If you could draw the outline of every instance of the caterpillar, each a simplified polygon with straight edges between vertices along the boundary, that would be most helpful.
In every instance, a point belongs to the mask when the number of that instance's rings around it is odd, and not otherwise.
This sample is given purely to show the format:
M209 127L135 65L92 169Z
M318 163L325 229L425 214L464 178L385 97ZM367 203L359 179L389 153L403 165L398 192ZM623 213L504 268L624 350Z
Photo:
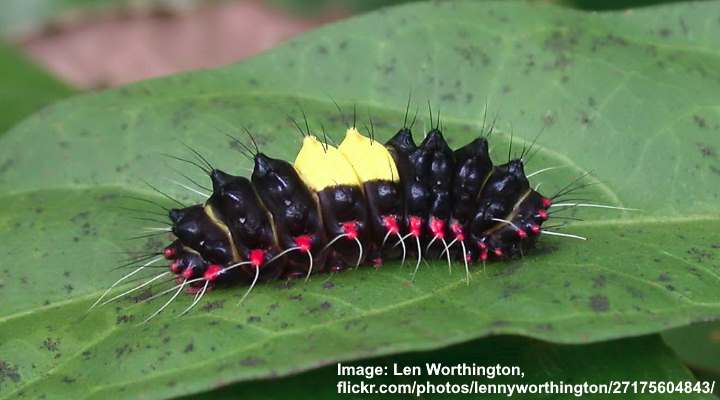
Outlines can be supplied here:
M196 296L181 315L189 312L209 290L219 286L248 285L241 303L259 282L291 277L310 278L313 274L341 271L366 265L380 266L386 259L400 258L403 266L409 253L415 256L414 280L424 257L443 257L451 270L454 259L462 261L469 284L471 263L522 257L542 235L554 235L584 240L585 237L550 230L541 226L553 215L551 208L594 207L625 209L608 205L559 201L582 186L573 181L552 196L545 196L529 184L529 177L553 168L546 168L526 176L523 166L532 153L535 141L517 157L512 157L512 140L507 162L498 165L490 158L488 139L493 131L494 123L474 140L453 151L444 138L439 115L434 120L430 108L430 129L419 144L415 141L412 130L418 113L409 121L409 100L402 126L385 144L375 140L372 118L367 136L356 128L356 112L339 145L329 143L323 126L323 140L312 134L304 112L305 127L292 120L302 137L302 145L293 163L263 154L251 132L245 129L249 142L230 136L242 154L255 164L249 177L229 174L214 167L202 154L189 147L198 161L181 159L203 170L209 177L212 187L205 203L166 210L170 228L154 228L169 232L176 238L161 251L133 260L141 265L112 284L89 308L106 304L149 286L163 277L175 277L176 285L150 297L146 302L171 293L170 299L144 320L149 321L165 309L185 290ZM167 270L136 286L108 299L110 292L122 282L159 262L170 263Z

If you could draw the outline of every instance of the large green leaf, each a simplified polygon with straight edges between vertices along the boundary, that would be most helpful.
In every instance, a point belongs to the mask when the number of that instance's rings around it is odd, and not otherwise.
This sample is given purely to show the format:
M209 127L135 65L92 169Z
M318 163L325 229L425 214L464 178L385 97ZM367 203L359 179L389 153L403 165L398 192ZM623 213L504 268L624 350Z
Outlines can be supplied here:
M413 380L422 385L427 381L439 386L447 382L470 385L474 379L480 384L496 385L509 384L542 384L550 381L581 386L583 382L602 385L614 380L623 381L694 381L693 377L673 356L657 337L653 336L578 346L556 345L515 337L501 337L478 340L440 350L365 360L344 365L369 366L380 366L386 368L388 375L368 379L352 376L339 376L335 365L274 381L270 384L266 381L239 384L215 391L187 397L183 400L205 399L211 398L216 400L250 398L277 399L333 399L338 397L337 382L342 381L374 383L377 391L382 384L393 385L412 385ZM448 366L463 364L518 366L523 371L524 377L500 376L489 379L473 376L435 376L426 374L426 363L432 364L439 363ZM700 393L653 394L645 393L609 396L604 398L688 398L717 399L711 395ZM399 371L408 366L419 366L422 370L422 376L393 375L396 364ZM541 396L547 399L567 399L574 396L570 393ZM426 394L422 398L448 398L446 394ZM482 398L506 399L508 394L486 395ZM539 395L519 395L515 393L513 397L537 399ZM374 394L378 398L398 398L398 396ZM307 390L311 381L313 390Z
M6 44L0 43L0 135L20 120L55 100L69 95L72 91L66 86L62 84L34 65L16 51Z
M0 353L17 371L18 380L1 383L5 398L22 392L29 398L46 391L79 397L133 397L142 391L149 399L211 388L215 384L291 373L339 360L438 347L496 333L522 334L562 343L578 343L643 334L720 316L717 230L720 226L718 210L718 80L712 72L717 66L720 27L710 5L692 4L622 13L588 14L545 5L452 3L409 5L364 16L318 30L265 55L225 69L188 74L67 100L28 120L1 139L0 226L6 233L0 247L4 269L0 291ZM492 137L496 159L506 157L511 130L517 148L544 129L528 171L558 165L568 167L533 178L549 194L588 170L601 182L585 195L595 200L642 208L642 212L587 212L571 232L592 237L587 243L543 236L538 249L521 260L473 268L473 283L465 286L459 264L451 277L441 261L422 268L415 285L409 282L409 268L391 262L379 271L368 269L286 285L265 285L256 289L244 307L234 306L243 289L212 292L198 310L182 320L164 316L149 325L134 325L158 304L100 309L80 318L102 289L125 271L109 270L127 250L160 248L162 239L137 244L123 239L141 231L118 206L140 207L118 197L129 194L159 200L140 182L142 177L185 200L187 193L161 178L174 176L159 153L183 153L182 141L198 148L222 168L239 173L250 164L231 149L223 130L250 124L266 152L292 160L298 140L284 117L302 106L316 128L321 122L338 136L342 128L330 94L348 111L355 101L362 116L371 112L380 137L386 138L399 126L409 90L420 103L429 97L441 111L446 134L455 146L478 134L486 101L491 115L498 111L500 132ZM175 314L191 302L185 297L168 310Z

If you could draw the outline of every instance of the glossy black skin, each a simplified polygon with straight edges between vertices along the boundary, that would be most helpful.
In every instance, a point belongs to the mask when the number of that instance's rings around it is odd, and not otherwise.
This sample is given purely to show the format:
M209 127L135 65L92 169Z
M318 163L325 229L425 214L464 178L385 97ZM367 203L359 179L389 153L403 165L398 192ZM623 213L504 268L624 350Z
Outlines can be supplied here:
M178 281L181 282L185 279L184 273L189 269L191 272L187 279L189 280L201 277L209 266L202 256L196 252L187 249L181 248L177 254L174 262L175 262L178 268L171 272L178 274Z
M505 164L501 165L495 167L487 181L480 195L481 202L472 221L471 230L475 235L488 229L497 224L492 218L496 218L505 219L511 211L516 202L519 200L520 196L529 190L529 183L524 173L521 160L513 160Z
M509 224L501 225L494 225L500 227L492 230L485 237L484 242L492 249L498 248L502 250L503 257L511 257L522 256L524 252L534 246L539 236L532 233L532 225L539 227L545 220L540 218L538 212L544 209L542 202L542 196L537 192L529 188L529 192L525 191L519 194L521 196L527 194L524 200L520 203L512 220L513 223L527 234L527 237L521 239L516 229Z
M430 191L430 203L429 215L447 221L451 215L452 207L452 197L453 177L455 173L455 161L453 152L449 147L440 130L434 128L427 135L417 150L410 157L417 171L417 175L421 177Z
M265 279L273 279L279 276L283 266L284 258L274 260L272 264L265 264L280 252L275 240L271 217L260 201L251 183L247 178L228 174L216 169L211 172L210 176L213 186L213 192L208 202L230 230L236 249L242 260L248 260L252 249L259 249L266 252L264 258L260 278ZM249 273L254 274L253 265L242 268Z
M395 161L399 171L404 192L404 199L406 222L410 216L420 217L423 222L426 240L432 238L428 225L430 216L445 220L447 229L447 223L452 212L452 183L455 170L455 163L453 151L449 147L442 134L438 129L431 130L420 145L416 146L409 129L403 128L386 143Z
M543 196L535 190L531 190L527 197L518 207L517 216L514 222L520 227L528 231L531 229L531 225L535 224L539 225L546 221L542 218L537 214L540 210L544 210L543 203Z
M262 202L273 217L279 246L282 250L297 246L294 238L304 235L311 236L311 250L315 260L314 271L321 271L324 264L323 254L320 252L327 242L317 203L311 192L305 185L292 165L284 160L271 158L259 152L255 157L255 164L251 181ZM291 264L290 274L297 272L306 272L308 267L308 256L298 251L288 253L288 258Z
M479 137L454 152L456 162L456 166L453 181L453 208L452 217L453 223L459 223L466 231L470 222L474 217L478 207L478 198L484 182L488 174L492 171L493 165L488 152L488 141L483 137Z
M215 223L207 214L202 205L195 205L182 209L172 209L169 213L170 220L173 222L172 231L175 235L182 243L203 255L208 262L223 265L231 264L234 260L233 253L233 248L226 232Z
M368 217L363 194L361 188L343 185L326 188L317 193L326 233L329 240L346 233L343 227L344 222L355 222L357 228L358 238L365 247L368 242ZM355 240L340 239L332 245L332 249L340 254L341 258L348 264L356 265L359 253ZM364 252L363 259L368 253Z
M387 147L395 162L400 178L403 195L403 201L404 213L403 218L404 222L403 226L406 226L409 216L416 216L421 218L425 221L429 212L431 204L431 193L422 176L418 175L418 169L415 164L410 158L418 149L414 141L411 131L405 127L396 133L386 144Z
M398 182L376 180L363 183L368 212L368 219L370 223L372 233L373 241L379 242L383 240L387 232L387 228L384 224L383 216L396 215L398 225L403 226L403 204L402 191Z
M511 257L522 254L523 250L533 245L537 237L530 232L531 224L543 222L533 217L542 206L542 197L530 189L528 181L524 173L522 161L518 160L512 160L507 163L493 168L482 190L478 196L480 202L468 230L471 245L467 248L474 257L478 254L477 243L483 243L491 252L499 248L502 252L502 257ZM521 239L516 230L510 225L493 221L492 218L505 219L512 218L511 221L527 233L527 237ZM529 194L518 207L518 212L514 217L510 217L513 208L524 194Z

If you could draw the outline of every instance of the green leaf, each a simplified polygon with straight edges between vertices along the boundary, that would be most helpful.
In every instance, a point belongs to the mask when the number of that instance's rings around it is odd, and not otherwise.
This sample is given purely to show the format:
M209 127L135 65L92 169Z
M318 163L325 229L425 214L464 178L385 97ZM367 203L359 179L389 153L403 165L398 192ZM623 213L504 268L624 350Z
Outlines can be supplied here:
M30 62L15 50L6 44L0 43L0 135L23 118L52 102L60 98L65 97L73 92L67 87L51 77L44 71Z
M446 383L470 385L474 379L480 384L542 384L550 381L581 385L584 381L593 384L605 384L611 381L646 381L657 380L677 382L682 381L693 382L694 378L657 337L653 336L578 346L554 345L524 338L505 336L478 340L440 350L378 358L342 364L365 367L383 367L389 374L368 379L352 376L339 376L335 365L289 377L270 381L260 381L234 385L208 393L183 397L183 400L205 399L210 398L215 400L249 398L278 399L333 399L338 397L337 386L338 381L349 381L356 384L363 381L378 388L380 384L411 385L414 380L423 385L427 380L438 386ZM500 376L489 379L479 376L435 376L426 374L426 363L440 363L446 366L461 364L516 366L521 369L524 377ZM716 399L712 395L698 394L645 394L632 395L632 398L683 398ZM420 367L423 374L418 376L394 375L395 365L400 372L405 367ZM490 395L485 394L485 398L507 398L506 394ZM548 396L546 398L571 398L572 394ZM445 398L445 395L426 395L421 398ZM525 396L515 394L514 398L537 398L539 395ZM373 394L378 398L398 398L394 396ZM313 390L308 390L308 382L313 384Z
M0 139L0 225L4 239L0 244L1 278L0 354L17 369L21 380L4 383L1 399L22 392L29 398L48 391L74 397L163 397L207 389L218 384L293 373L333 362L443 346L493 334L519 334L561 343L580 343L645 334L720 316L717 230L720 226L718 210L718 80L712 72L718 65L719 26L712 6L697 3L619 13L588 14L543 4L441 3L411 5L378 12L320 29L262 56L224 69L175 76L63 101L23 123ZM143 207L119 196L130 195L162 201L141 182L143 178L186 201L190 193L162 178L177 178L166 162L198 179L199 173L162 158L161 153L183 154L182 141L191 144L228 172L243 173L251 164L234 151L224 132L250 125L267 154L293 159L298 139L285 116L304 108L316 129L322 122L337 139L344 131L330 94L349 112L354 102L363 121L369 110L382 140L399 128L409 90L422 105L427 97L442 114L446 135L455 147L478 135L487 101L491 118L497 111L499 132L491 137L495 159L505 159L512 131L516 151L543 130L527 172L551 166L565 166L532 178L549 195L589 170L600 182L582 195L596 201L640 208L640 212L584 210L575 214L586 219L566 231L592 238L586 242L546 236L525 259L473 267L473 281L466 286L460 264L450 276L441 260L422 267L415 285L409 281L410 268L391 261L378 271L367 268L334 276L317 276L308 283L269 284L256 288L242 308L235 305L245 288L213 291L196 311L181 320L171 318L192 301L185 295L152 324L135 325L161 304L133 305L129 301L83 313L108 285L130 269L110 270L128 250L159 251L166 237L138 243L125 240L150 224L134 222L122 207Z

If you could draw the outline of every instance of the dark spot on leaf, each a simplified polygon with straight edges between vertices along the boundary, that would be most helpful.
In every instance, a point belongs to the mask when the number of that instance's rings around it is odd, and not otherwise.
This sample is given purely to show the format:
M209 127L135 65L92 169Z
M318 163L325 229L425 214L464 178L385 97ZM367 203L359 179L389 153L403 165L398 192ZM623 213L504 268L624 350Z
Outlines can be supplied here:
M295 301L302 301L303 297L302 294L295 294L297 295L293 295L289 296L289 299Z
M579 119L582 125L586 126L587 127L592 125L592 121L590 117L587 113L583 111L583 112L580 113L580 117Z
M396 60L395 58L391 58L387 63L377 65L377 69L380 73L384 75L388 75L395 71L395 66Z
M558 53L572 50L576 46L578 42L577 37L577 33L567 33L560 31L553 31L550 36L544 42L544 49L549 51Z
M441 94L440 100L444 102L455 102L456 100L456 95L453 93L446 93L442 95Z
M247 320L248 323L256 323L261 321L261 317L257 316L249 316Z
M604 275L600 274L593 278L593 288L601 288L605 286L607 281L607 279Z
M130 344L124 344L123 346L115 348L115 357L118 358L122 357L123 355L128 354L132 352L132 350L129 345Z
M476 62L479 62L482 66L487 67L491 63L491 59L489 55L478 46L472 45L466 46L458 46L454 47L454 51L464 60L472 67L476 65Z
M685 21L682 17L679 17L679 24L683 32L683 34L687 35L689 31L688 28L688 27Z
M555 124L557 120L557 119L553 114L549 113L544 116L543 117L543 122L546 127L549 127Z
M59 346L59 339L46 338L43 342L42 344L47 350L51 352L55 352L58 350Z
M608 311L610 306L609 304L609 300L606 296L602 295L593 295L590 299L590 305L592 310L596 312L604 312Z
M696 261L700 263L711 260L714 258L713 254L707 251L697 248L693 247L687 251L688 255L694 259Z
M194 351L194 344L191 340L185 347L183 351L184 353L188 353Z
M332 282L328 281L324 283L322 287L325 289L331 289L335 287L335 284Z
M150 289L146 289L139 293L138 295L134 296L130 296L131 300L136 303L147 299L151 297L152 297L152 290Z
M659 275L657 279L662 282L670 281L671 279L668 273L666 272L664 272Z
M21 377L16 366L0 359L0 383L4 382L5 380L9 380L16 383L20 381Z
M62 379L62 382L66 384L71 384L75 382L77 380L68 376L64 376Z
M702 143L698 142L696 144L703 157L713 158L717 159L718 157L717 153L715 149L709 145Z
M658 32L659 36L663 37L664 38L670 37L672 34L672 30L669 30L671 29L664 27L666 28L661 28Z
M134 316L132 315L121 315L116 318L116 324L128 323L134 320Z
M502 288L501 297L505 299L512 297L513 294L518 292L522 290L522 285L521 285L517 283L511 283Z
M259 365L264 364L265 360L255 357L248 357L246 358L245 358L240 361L240 365L250 367Z
M703 129L707 127L707 123L705 119L702 117L698 115L693 115L693 120L696 125L700 128Z
M552 331L554 328L552 324L550 323L545 323L536 325L537 330L546 331Z
M689 267L687 271L699 278L702 278L702 274L701 273L697 268L693 267Z
M644 298L644 293L643 295L642 291L635 287L631 286L626 286L626 290L633 298L640 299Z
M202 307L203 310L207 312L211 311L215 309L223 309L225 300L217 300L219 301L215 301L207 303Z

